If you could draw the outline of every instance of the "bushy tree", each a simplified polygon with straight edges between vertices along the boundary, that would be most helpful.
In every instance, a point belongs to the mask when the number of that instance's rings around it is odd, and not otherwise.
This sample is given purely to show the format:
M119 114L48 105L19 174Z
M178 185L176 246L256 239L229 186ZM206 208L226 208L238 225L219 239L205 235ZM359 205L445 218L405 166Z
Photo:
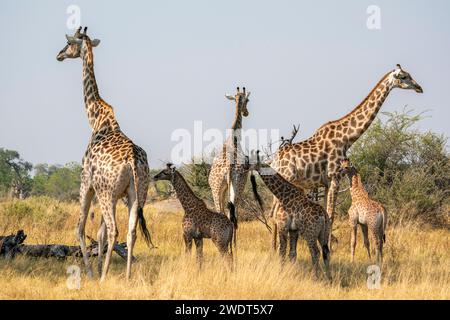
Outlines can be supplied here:
M361 174L364 183L370 194L388 207L391 221L418 218L433 224L447 223L449 213L450 167L449 154L446 148L447 140L445 136L430 132L421 132L415 126L422 118L422 114L414 114L410 111L405 111L401 113L384 113L385 121L377 120L372 124L368 130L354 145L349 151L350 159ZM350 203L349 201L344 201L340 212L345 213Z
M196 194L204 199L209 199L207 200L212 201L212 196L211 191L209 185L208 178L211 165L202 158L197 160L193 159L191 162L180 167L180 171L188 183L192 188Z
M30 191L32 182L31 180L30 173L32 169L32 164L22 159L17 151L0 148L0 194L4 196L14 187L24 195Z
M45 195L62 200L74 200L78 199L80 183L81 167L77 162L71 162L64 166L43 164L39 164L35 166L35 174L33 181L32 195Z

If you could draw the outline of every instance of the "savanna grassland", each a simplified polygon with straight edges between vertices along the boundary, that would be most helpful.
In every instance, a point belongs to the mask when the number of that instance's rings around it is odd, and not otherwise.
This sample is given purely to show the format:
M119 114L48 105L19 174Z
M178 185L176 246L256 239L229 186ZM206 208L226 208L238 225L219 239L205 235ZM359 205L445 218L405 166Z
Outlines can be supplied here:
M313 281L309 254L303 240L299 244L299 255L295 264L287 263L283 265L271 248L271 235L262 223L255 221L241 223L238 230L238 246L235 272L228 272L210 241L205 240L205 262L201 271L197 267L194 252L190 258L185 255L181 232L182 209L175 198L148 204L144 211L155 243L158 248L149 250L139 235L136 247L137 261L134 265L132 279L129 283L125 281L126 262L114 254L111 270L105 283L99 284L97 274L95 280L89 281L82 270L80 290L68 290L66 269L71 265L83 266L81 259L73 258L63 261L50 258L27 258L19 256L12 260L0 259L0 299L450 299L450 231L444 228L433 228L418 222L400 222L388 227L380 289L368 289L366 269L370 264L359 232L355 263L350 263L349 244L349 229L344 219L338 220L334 227L334 234L340 242L334 246L332 257L333 280L331 284L324 280ZM25 243L53 243L76 244L75 233L79 207L76 202L62 202L46 197L32 197L25 200L7 201L0 203L0 234L7 234L23 228L28 235ZM127 213L122 203L118 208L119 241L126 241ZM99 222L99 212L95 209L95 218L87 224L86 233L91 236L95 236Z

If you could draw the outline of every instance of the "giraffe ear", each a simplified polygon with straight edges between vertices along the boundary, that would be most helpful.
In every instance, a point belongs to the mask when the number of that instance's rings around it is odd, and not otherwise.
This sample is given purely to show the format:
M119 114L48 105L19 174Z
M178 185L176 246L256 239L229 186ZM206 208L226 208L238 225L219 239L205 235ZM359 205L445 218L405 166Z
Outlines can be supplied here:
M97 45L101 42L100 41L99 39L95 39L91 40L91 44L93 48L94 47L99 46Z
M235 101L235 97L229 94L225 94L225 96L227 99Z

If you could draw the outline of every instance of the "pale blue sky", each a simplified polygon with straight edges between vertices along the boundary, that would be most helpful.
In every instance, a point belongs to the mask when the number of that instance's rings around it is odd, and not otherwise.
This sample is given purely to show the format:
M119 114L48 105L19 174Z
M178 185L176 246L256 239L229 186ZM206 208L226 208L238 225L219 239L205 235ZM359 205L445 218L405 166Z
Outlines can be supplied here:
M293 123L300 123L299 139L307 138L320 125L345 114L361 101L384 74L400 63L424 89L424 94L395 89L383 105L383 111L401 110L406 105L418 111L429 110L428 117L420 125L421 130L431 130L449 135L450 103L450 1L425 1L273 1L64 1L0 0L0 146L19 151L24 158L32 162L65 163L71 161L80 161L91 135L84 109L81 80L81 60L56 62L56 55L66 42L63 34L74 32L66 28L66 7L72 3L81 7L81 24L89 26L89 36L101 39L101 44L94 51L96 75L102 97L113 106L123 131L149 153L151 167L160 167L160 160L167 160L175 143L170 141L171 132L179 127L192 130L194 120L203 120L203 127L224 129L230 126L234 112L231 102L224 98L224 92L234 93L235 87L245 85L252 93L249 105L250 116L244 119L244 128L279 128L282 134L288 134ZM369 30L366 26L366 9L373 3L381 8L381 30Z

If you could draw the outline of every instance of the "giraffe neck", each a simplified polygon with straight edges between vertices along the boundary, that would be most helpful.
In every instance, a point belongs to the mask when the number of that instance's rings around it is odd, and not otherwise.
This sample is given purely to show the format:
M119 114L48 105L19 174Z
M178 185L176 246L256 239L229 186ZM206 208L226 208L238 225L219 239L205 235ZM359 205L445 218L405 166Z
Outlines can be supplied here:
M194 194L194 193L187 183L182 175L177 171L175 171L172 181L173 186L176 192L178 198L181 204L184 209L186 214L193 212L195 212L199 205L204 207L204 202Z
M236 110L235 117L233 121L232 127L231 127L233 131L242 129L242 115L241 111L240 98L236 103Z
M235 117L232 124L231 131L231 135L228 140L228 142L224 144L224 150L229 158L229 163L234 164L238 161L238 157L240 149L241 136L242 132L242 115L240 101L239 99L236 103L236 110Z
M288 194L294 194L298 197L304 194L302 191L290 183L285 179L276 171L270 167L261 168L257 169L258 172L261 178L266 185L278 200L283 201L281 200L286 199Z
M362 182L361 177L359 174L356 174L351 177L351 184L350 191L352 199L362 197L366 197L369 195L368 194Z
M392 78L392 73L390 72L383 77L364 100L351 112L336 123L337 126L342 125L343 130L347 129L346 134L344 130L342 137L346 143L348 148L365 132L373 121L388 95L394 86L394 82Z
M83 84L85 107L91 129L95 132L100 130L109 129L115 130L120 128L115 118L114 112L112 107L102 100L99 94L97 83L95 78L92 46L89 38L83 40L81 52L81 57L83 61Z

